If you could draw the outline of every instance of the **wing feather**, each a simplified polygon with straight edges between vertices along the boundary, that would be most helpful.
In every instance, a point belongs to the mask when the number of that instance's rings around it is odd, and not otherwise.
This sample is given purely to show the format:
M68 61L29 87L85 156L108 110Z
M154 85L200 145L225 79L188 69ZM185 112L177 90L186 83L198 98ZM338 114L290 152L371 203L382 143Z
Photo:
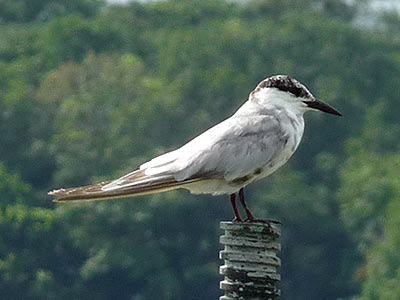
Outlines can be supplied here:
M269 163L284 147L285 133L281 128L280 124L275 117L268 115L260 116L234 116L224 121L213 127L180 148L174 151L174 159L161 165L145 165L149 167L144 172L148 175L171 175L178 181L182 181L188 179L207 177L224 178L228 181L238 177L244 176L259 167Z

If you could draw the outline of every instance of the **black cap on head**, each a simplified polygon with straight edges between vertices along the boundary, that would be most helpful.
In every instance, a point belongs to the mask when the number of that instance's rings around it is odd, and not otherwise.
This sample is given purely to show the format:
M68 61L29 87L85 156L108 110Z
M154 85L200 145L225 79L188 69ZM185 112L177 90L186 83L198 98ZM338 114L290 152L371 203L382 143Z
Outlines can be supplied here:
M276 75L268 78L261 83L260 86L261 87L277 88L278 89L285 92L289 92L295 96L296 97L307 98L312 99L313 97L306 87L296 80L286 75Z

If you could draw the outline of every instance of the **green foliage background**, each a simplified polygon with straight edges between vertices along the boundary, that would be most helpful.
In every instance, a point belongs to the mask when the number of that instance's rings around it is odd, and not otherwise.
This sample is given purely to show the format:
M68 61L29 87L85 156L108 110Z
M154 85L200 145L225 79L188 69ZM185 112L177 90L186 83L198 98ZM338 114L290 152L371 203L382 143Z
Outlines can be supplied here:
M307 114L304 140L289 164L267 179L251 185L247 191L250 205L260 218L275 218L283 222L281 299L400 299L400 124L400 56L399 15L387 11L367 27L358 25L367 1L313 0L265 0L240 2L177 0L109 5L100 0L15 1L3 0L0 4L0 299L215 299L219 298L218 251L219 221L232 218L227 197L194 196L184 191L117 201L55 206L45 192L56 187L88 184L121 175L156 155L173 149L234 112L260 80L275 74L289 74L305 83L316 96L343 111L344 119L316 113Z

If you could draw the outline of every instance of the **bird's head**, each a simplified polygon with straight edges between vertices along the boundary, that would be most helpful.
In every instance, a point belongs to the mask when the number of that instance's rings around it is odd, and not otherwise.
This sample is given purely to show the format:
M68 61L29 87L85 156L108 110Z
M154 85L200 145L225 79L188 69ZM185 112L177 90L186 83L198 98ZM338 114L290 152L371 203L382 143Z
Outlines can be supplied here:
M256 94L261 93L265 95L270 101L278 102L282 105L297 109L301 112L304 112L310 110L318 110L335 115L342 116L342 114L330 106L316 99L305 86L296 80L286 75L275 75L263 80L252 93Z

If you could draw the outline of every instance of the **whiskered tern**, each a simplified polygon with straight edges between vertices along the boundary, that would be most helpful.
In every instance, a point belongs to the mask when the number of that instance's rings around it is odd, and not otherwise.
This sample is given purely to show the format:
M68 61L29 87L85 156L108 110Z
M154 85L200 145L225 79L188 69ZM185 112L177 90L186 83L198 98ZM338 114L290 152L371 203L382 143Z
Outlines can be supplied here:
M288 161L299 145L304 131L304 113L311 110L318 110L335 115L342 116L338 111L315 98L306 87L296 80L286 75L276 75L261 81L258 85L250 94L248 100L238 109L234 115L204 132L178 149L159 156L141 165L140 168L118 179L87 186L55 190L48 193L55 197L55 202L63 202L110 199L143 195L168 191L180 188L184 188L195 194L207 193L215 195L228 194L234 211L234 221L242 221L236 205L236 192L246 213L248 222L254 220L253 216L247 206L244 197L244 187L248 184L271 174Z

